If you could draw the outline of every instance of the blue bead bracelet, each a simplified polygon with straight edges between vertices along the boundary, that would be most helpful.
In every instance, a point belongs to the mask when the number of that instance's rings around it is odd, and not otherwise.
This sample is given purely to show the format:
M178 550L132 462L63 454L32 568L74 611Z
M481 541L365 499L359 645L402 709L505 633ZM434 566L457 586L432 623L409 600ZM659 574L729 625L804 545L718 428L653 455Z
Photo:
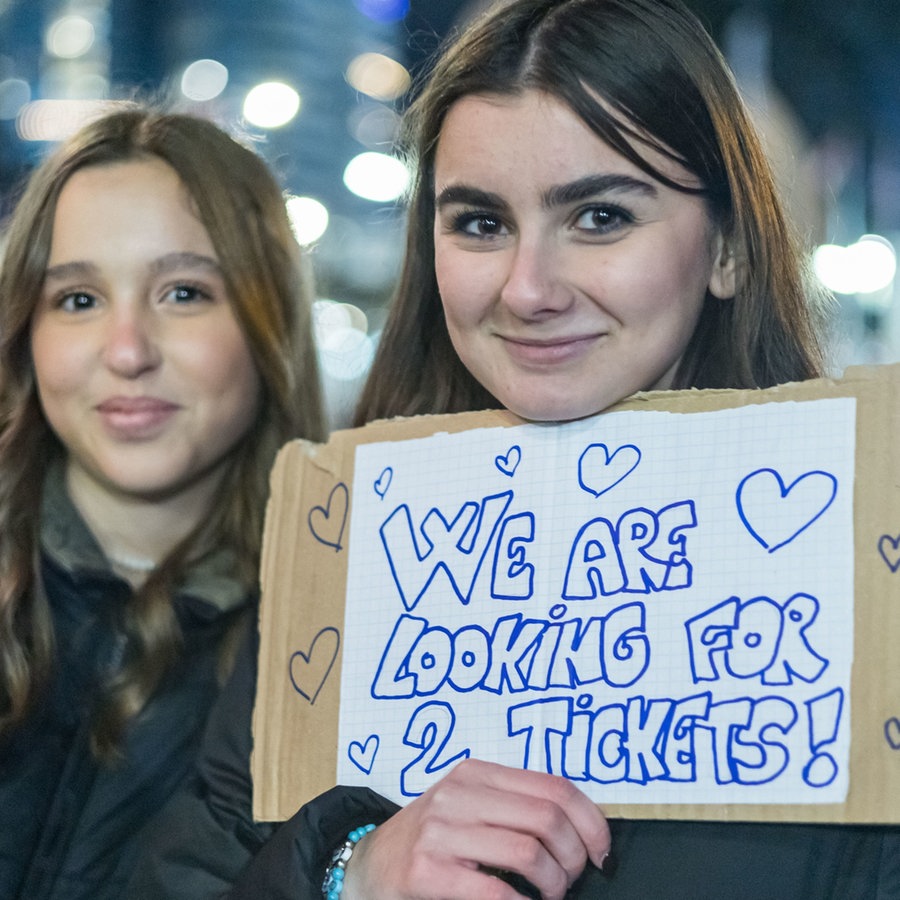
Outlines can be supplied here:
M377 827L373 823L351 830L346 841L338 848L334 852L330 863L326 870L325 877L322 887L323 897L327 900L338 900L343 890L346 866L354 851L356 845L363 836L371 832Z

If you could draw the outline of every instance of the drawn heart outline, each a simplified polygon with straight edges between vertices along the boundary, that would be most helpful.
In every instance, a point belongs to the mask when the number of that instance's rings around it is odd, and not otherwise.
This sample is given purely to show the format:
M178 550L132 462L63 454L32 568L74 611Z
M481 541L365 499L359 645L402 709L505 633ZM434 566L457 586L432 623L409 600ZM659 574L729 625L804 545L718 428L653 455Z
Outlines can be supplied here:
M308 515L308 525L313 536L321 543L335 548L336 553L342 549L342 539L346 523L349 499L349 493L346 484L339 481L332 489L325 506L318 505L311 508Z
M326 627L319 631L313 639L307 652L295 651L291 656L289 662L289 676L294 689L313 706L321 690L328 678L337 656L340 645L340 634L335 627Z
M603 443L589 444L580 456L578 464L578 477L580 488L597 498L610 490L632 473L640 462L642 455L638 447L632 444L625 444L610 452L609 447Z
M380 741L378 734L371 734L363 743L356 741L352 741L348 748L348 756L351 762L365 774L370 774L379 748Z
M390 487L392 480L393 472L392 468L388 466L381 473L373 485L375 493L383 500Z
M878 546L879 552L892 573L896 573L900 567L900 534L895 538L890 535L886 534L881 536ZM889 545L893 552L892 554L886 549Z
M512 445L505 455L498 455L495 459L495 464L498 470L503 474L509 477L513 476L521 460L521 449L519 445Z
M780 474L775 469L763 468L750 473L741 480L736 491L736 505L741 520L754 539L771 554L792 541L821 517L836 498L838 484L835 475L819 470L812 470L797 477L791 484L786 486ZM772 510L772 500L793 506L778 505L777 525L782 526L782 533L773 540L768 540L762 533L773 527L771 518L764 523L759 521L763 516L760 510ZM747 505L756 506L755 513L758 519L755 525L751 523L754 513L748 514ZM777 488L777 495L772 492L772 478ZM802 486L791 501L789 495ZM784 529L784 522L788 522L788 533ZM745 501L745 492L749 495Z

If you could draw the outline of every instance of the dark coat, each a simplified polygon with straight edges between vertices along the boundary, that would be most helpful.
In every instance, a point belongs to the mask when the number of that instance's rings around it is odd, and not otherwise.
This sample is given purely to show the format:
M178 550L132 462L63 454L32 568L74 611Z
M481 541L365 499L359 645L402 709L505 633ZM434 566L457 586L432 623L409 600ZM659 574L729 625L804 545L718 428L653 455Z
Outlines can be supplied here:
M184 633L184 652L179 666L127 730L122 761L112 766L98 764L89 747L88 722L99 684L118 665L124 643L117 626L118 615L130 592L130 586L109 571L100 551L65 497L55 496L50 529L42 529L43 552L40 572L55 627L57 662L50 682L25 724L0 740L0 897L4 900L119 900L142 841L141 830L183 780L195 756L206 715L218 693L217 667L222 637L251 602L248 596L236 601L233 589L222 591L230 598L221 606L202 598L207 592L222 589L226 579L206 573L175 599L175 609Z
M321 897L321 882L331 854L351 829L370 822L381 823L397 809L395 805L364 788L335 788L305 806L284 824L252 823L249 760L251 745L251 716L255 687L255 641L249 640L240 653L233 676L213 710L199 760L199 771L189 790L179 792L152 830L127 896L131 900L316 900ZM893 900L900 897L900 827L882 827L642 821L612 820L612 856L602 873L590 866L568 896L582 900L792 900Z

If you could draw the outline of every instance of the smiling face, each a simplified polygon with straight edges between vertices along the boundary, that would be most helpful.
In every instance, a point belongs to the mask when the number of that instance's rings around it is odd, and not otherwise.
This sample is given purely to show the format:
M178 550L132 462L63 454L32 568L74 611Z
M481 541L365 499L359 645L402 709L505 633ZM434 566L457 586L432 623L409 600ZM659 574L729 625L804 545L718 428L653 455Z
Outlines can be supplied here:
M189 496L204 501L211 497L228 454L254 421L260 402L260 380L246 340L234 314L210 237L192 210L189 197L173 168L154 157L80 169L63 186L56 210L44 289L32 319L31 348L40 401L49 423L67 449L69 483L79 507L111 498L159 501Z
M593 414L637 391L670 387L679 362L694 329L708 290L717 298L733 296L733 265L721 252L722 240L702 197L677 191L658 182L608 146L565 104L536 90L513 96L471 95L458 100L446 114L435 155L435 270L449 333L457 354L475 378L507 408L528 420L563 421ZM665 175L687 186L697 186L689 173L649 149L645 157Z

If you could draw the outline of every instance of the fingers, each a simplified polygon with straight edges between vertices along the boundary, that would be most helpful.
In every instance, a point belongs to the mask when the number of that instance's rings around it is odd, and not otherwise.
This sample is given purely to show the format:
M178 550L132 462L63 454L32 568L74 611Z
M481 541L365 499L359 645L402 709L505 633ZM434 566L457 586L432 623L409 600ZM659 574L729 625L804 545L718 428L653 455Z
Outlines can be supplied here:
M427 834L441 831L432 825L421 831L409 831L410 819L418 821L418 817L404 815L414 804L400 812L360 841L351 862L347 867L342 898L349 900L470 900L474 897L484 900L523 900L523 896L512 886L493 874L478 867L476 863L447 853L447 842L443 841L438 852ZM443 837L452 836L452 830L443 830ZM556 896L546 900L560 900Z
M457 766L445 780L456 779L472 785L473 789L488 788L509 795L509 802L492 805L494 823L510 828L521 828L527 823L528 830L536 829L563 853L571 843L571 828L592 862L600 868L610 849L611 836L607 821L595 803L571 782L558 776L516 769L478 760L469 760ZM514 798L530 799L538 802L513 808ZM512 814L516 818L497 821L505 814ZM480 809L488 804L479 804Z
M495 869L519 874L540 891L544 900L560 900L582 871L588 858L600 866L610 847L610 835L606 820L596 805L568 781L557 776L520 770L469 759L361 841L348 872L347 898L416 898L420 900L479 897L513 900L523 897L509 884L489 874Z
M434 812L445 822L456 818L467 826L453 831L440 830L440 839L444 850L462 859L473 860L483 867L493 867L518 873L526 878L548 898L561 897L582 872L589 857L599 864L609 850L609 831L605 819L595 805L573 785L558 777L474 761L460 766L433 789Z

